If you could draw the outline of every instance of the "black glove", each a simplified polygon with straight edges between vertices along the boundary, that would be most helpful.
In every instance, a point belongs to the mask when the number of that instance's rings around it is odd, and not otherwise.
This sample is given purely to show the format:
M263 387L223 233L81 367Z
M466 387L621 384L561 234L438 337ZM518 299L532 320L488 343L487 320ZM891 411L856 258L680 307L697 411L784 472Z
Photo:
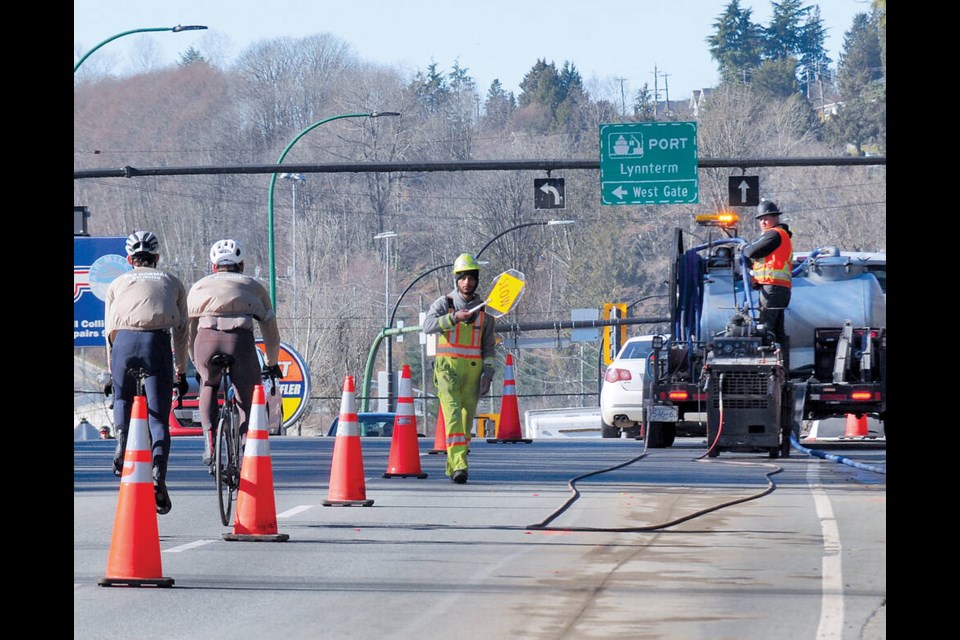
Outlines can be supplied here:
M105 396L110 396L113 392L113 386L112 382L110 382L105 384L103 388L103 392Z
M186 378L186 373L182 373L177 375L177 379L175 385L178 391L179 397L182 398L188 393L189 389L189 384Z
M280 366L277 364L270 366L265 366L262 368L261 375L262 379L270 378L276 380L282 379L282 374Z

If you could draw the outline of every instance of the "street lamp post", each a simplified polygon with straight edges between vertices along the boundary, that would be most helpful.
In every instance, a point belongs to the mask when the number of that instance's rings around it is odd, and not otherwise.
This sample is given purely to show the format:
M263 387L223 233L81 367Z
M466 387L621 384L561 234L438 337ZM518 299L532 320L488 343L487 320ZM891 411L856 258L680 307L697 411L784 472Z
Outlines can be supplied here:
M475 255L476 259L495 241L504 235L518 229L531 226L547 226L560 225L575 224L576 220L548 220L550 221L545 221L525 223L509 228L490 239Z
M297 242L296 225L297 211L296 204L297 184L305 181L305 175L297 173L283 173L278 177L291 182L292 196L291 250L292 256L293 321L294 335L297 336L298 312L297 264Z
M174 27L152 28L140 28L127 31L117 34L101 42L82 56L75 65L74 72L76 72L81 65L92 53L108 43L121 37L137 33L149 32L170 31L176 33L184 31L201 30L205 30L209 27L201 25L190 25L184 26L178 25Z
M389 247L391 238L395 238L398 234L392 231L385 231L374 236L374 240L385 239L385 330L390 329L392 325L392 317L390 313L389 296L390 289L389 282L389 270L390 256ZM385 366L386 372L386 385L387 389L386 398L386 411L390 411L392 399L392 342L388 337L386 348Z
M268 196L268 242L269 264L269 291L272 305L276 309L276 275L274 229L274 191L278 173L272 173ZM302 130L284 149L281 153L276 164L280 165L294 144L307 133L324 124L334 120L346 118L365 117L374 118L384 116L400 116L399 112L372 112L368 113L357 113L343 114L326 118L315 123Z

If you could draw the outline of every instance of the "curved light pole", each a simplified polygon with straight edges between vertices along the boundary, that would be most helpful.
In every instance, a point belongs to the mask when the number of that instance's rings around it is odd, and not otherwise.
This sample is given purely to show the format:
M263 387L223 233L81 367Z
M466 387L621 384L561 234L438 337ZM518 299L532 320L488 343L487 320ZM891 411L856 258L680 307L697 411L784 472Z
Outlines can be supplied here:
M384 331L392 327L392 317L389 310L389 294L390 290L389 273L389 267L390 255L389 251L390 239L398 237L398 234L392 231L386 231L374 235L374 240L385 239L385 322ZM388 340L387 345L385 359L386 387L386 411L390 411L392 399L392 342Z
M278 173L272 173L270 182L268 198L268 239L269 267L269 291L272 305L276 310L276 282L275 259L274 226L274 191ZM384 116L400 116L399 112L371 112L369 113L357 113L343 114L326 118L315 123L302 130L282 151L276 163L279 166L294 144L307 133L324 124L334 120L346 118L365 117L374 118Z
M127 31L117 34L101 42L85 54L81 58L75 65L74 70L75 73L81 65L92 53L108 43L121 37L137 33L165 31L177 32L197 30L205 30L209 27L201 25L190 25L184 26L178 25L174 27L152 28L140 28Z
M518 229L531 226L549 226L558 225L575 224L576 220L551 220L547 221L533 222L522 224L509 228L490 239L475 255L476 259L495 241L504 235Z
M292 196L291 250L292 254L292 289L294 298L293 305L293 320L294 336L298 336L299 321L298 306L297 272L296 227L297 211L296 204L297 182L301 183L305 182L305 175L298 173L280 173L279 178L291 182Z
M434 267L421 274L410 283L399 296L393 310L387 321L387 327L379 333L374 342L369 353L362 386L361 411L367 412L368 406L369 387L373 361L376 357L381 342L386 336L388 339L388 354L390 354L390 347L389 336L416 331L421 331L423 327L415 326L405 327L396 330L392 329L393 324L396 313L404 296L415 284L428 275L440 269L452 267L452 263ZM495 241L509 232L522 228L532 226L546 226L576 224L576 220L551 220L545 221L525 223L509 228L493 237L478 251L474 254L476 258ZM388 391L388 405L390 400L389 394L392 389Z

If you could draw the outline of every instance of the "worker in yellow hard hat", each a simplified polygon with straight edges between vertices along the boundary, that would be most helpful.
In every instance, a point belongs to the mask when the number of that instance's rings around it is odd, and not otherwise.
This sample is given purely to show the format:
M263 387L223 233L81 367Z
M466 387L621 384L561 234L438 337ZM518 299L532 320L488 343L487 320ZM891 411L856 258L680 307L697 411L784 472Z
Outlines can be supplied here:
M434 382L445 420L447 461L446 474L454 483L465 484L468 477L468 450L470 433L480 395L488 394L494 375L495 349L494 318L481 309L470 311L483 301L477 293L479 279L479 264L473 255L464 252L456 258L453 267L456 288L447 295L440 297L430 306L422 325L425 334L438 334L434 372Z

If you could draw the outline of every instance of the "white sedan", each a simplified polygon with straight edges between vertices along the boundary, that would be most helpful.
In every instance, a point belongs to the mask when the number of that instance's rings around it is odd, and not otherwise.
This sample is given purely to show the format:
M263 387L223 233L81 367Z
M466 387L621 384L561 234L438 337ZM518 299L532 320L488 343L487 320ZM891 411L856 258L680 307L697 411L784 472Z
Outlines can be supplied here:
M644 418L644 399L647 375L648 357L651 352L652 334L628 338L614 360L606 369L600 393L601 438L620 438L622 433L628 438L641 437Z

